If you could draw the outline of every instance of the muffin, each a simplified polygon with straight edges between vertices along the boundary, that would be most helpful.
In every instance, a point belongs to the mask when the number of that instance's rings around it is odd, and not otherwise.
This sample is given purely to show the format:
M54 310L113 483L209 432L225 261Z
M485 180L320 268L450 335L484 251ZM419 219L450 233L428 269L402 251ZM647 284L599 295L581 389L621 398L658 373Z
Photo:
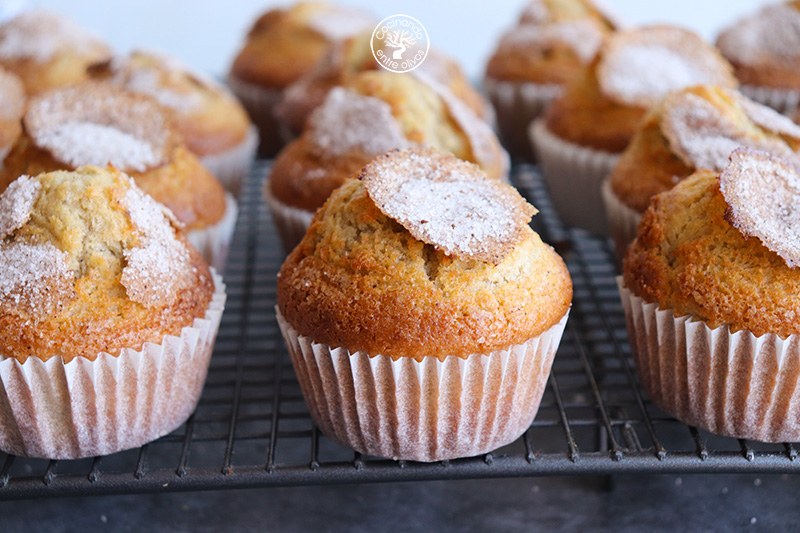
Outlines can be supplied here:
M253 161L258 142L258 132L250 122L245 110L228 89L209 78L188 69L174 58L150 51L135 51L124 57L119 57L93 65L89 70L94 79L107 81L133 92L149 95L173 113L173 122L188 149L199 157L204 166L230 190L236 194Z
M355 178L362 167L376 156L391 149L425 145L452 153L461 159L478 163L492 179L507 179L508 158L491 129L447 89L418 69L412 73L399 74L382 71L367 71L358 75L345 87L336 87L329 92L324 103L312 114L304 134L285 148L275 160L265 190L265 196L286 250L290 250L302 239L314 213L335 189L351 178Z
M720 33L716 43L719 50L733 65L735 74L741 84L741 91L749 97L782 113L790 114L797 106L800 99L800 1L790 1L784 3L769 5L754 14L737 21Z
M0 25L0 66L20 77L28 94L35 94L55 88L78 83L87 79L86 68L92 64L110 58L111 52L107 44L87 32L69 19L43 10L33 10L24 12Z
M261 156L273 156L283 144L274 115L274 108L286 88L314 68L332 44L374 27L377 21L367 14L359 10L322 2L299 2L286 9L274 9L265 13L256 20L246 37L246 41L233 62L228 78L228 84L244 105L259 130Z
M0 160L5 157L21 132L21 120L25 109L26 95L24 87L20 79L15 75L5 70L0 67Z
M527 132L529 124L542 113L549 103L562 92L564 86L574 80L592 59L607 35L614 30L614 25L586 0L536 0L527 6L518 25L510 28L502 35L499 44L487 63L484 84L498 115L498 124L503 142L511 154L530 160L534 156Z
M689 31L669 26L651 26L616 33L608 38L596 57L580 76L565 89L565 93L551 104L545 116L532 124L530 133L542 167L543 174L558 212L566 223L586 229L600 235L606 235L608 230L600 196L601 183L610 173L648 109L672 91L699 84L713 84L734 89L737 84L730 67L714 48Z
M327 94L333 87L346 85L361 72L381 69L374 56L370 44L372 37L372 32L358 35L331 46L326 54L313 70L287 87L275 109L275 113L282 132L287 141L294 139L301 133L311 112L322 104ZM494 124L494 114L491 106L478 91L474 89L456 61L440 51L431 48L425 58L417 68L445 86L477 115L488 123Z
M179 427L194 410L204 382L225 299L224 286L185 237L171 213L137 188L132 179L114 169L86 166L73 171L59 171L16 179L0 197L0 368L0 450L15 455L53 459L68 459L103 455L143 445Z
M719 173L728 165L730 153L737 147L745 146L767 151L800 164L800 127L784 116L745 97L736 91L716 86L697 86L670 94L648 113L608 179L603 185L603 196L611 234L615 241L618 257L622 257L628 244L635 236L642 213L649 207L651 197L666 191L698 169L707 169Z
M215 268L223 271L237 213L236 203L217 180L183 144L180 136L173 127L166 112L152 98L131 93L107 84L88 82L80 85L54 90L31 98L23 120L23 131L4 161L0 174L0 192L21 174L33 175L59 169L71 170L86 164L103 165L110 164L134 177L139 187L170 209L187 230L189 240Z
M731 156L731 163L720 173L701 169L669 191L656 196L643 217L638 236L627 252L620 288L638 374L645 390L658 407L685 423L722 435L773 442L787 442L800 440L800 388L796 377L800 358L800 268L798 200L800 172L796 166L768 153L739 147Z
M336 191L317 213L305 239L288 257L278 276L278 319L309 409L317 426L332 440L366 454L405 460L434 461L482 454L515 440L530 426L539 404L571 303L572 283L563 261L527 224L535 210L512 187L487 178L477 166L432 149L411 149L383 154L365 167L357 180L351 180Z

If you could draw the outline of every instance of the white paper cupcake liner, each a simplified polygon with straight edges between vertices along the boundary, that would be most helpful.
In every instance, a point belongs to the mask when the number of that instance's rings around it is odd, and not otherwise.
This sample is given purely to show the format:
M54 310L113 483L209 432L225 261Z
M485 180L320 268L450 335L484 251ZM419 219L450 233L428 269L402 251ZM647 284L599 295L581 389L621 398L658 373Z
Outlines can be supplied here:
M748 85L742 85L739 89L742 94L757 102L772 108L781 113L787 115L791 115L797 108L800 101L800 90L785 89L781 89Z
M117 357L101 352L94 361L79 356L66 363L59 357L52 357L46 362L31 356L22 364L12 357L0 360L0 449L14 455L52 459L70 459L103 455L140 446L167 434L181 425L193 412L202 390L226 298L225 287L220 277L214 273L215 293L203 319L195 319L192 326L183 328L180 337L166 335L160 344L146 343L140 351L125 347Z
M597 235L608 236L608 226L601 198L601 184L610 174L619 159L620 155L596 150L565 141L552 134L547 128L543 119L538 119L531 124L529 134L546 183L555 207L563 221L567 224L588 230Z
M642 218L642 214L622 202L614 193L611 187L609 178L602 182L601 191L609 228L609 232L615 246L615 257L617 265L620 269L628 246L636 237L638 233L638 225Z
M555 84L538 84L527 82L516 82L496 80L487 77L484 81L484 88L495 110L497 124L503 144L512 156L521 157L528 161L535 161L535 154L527 132L531 123L540 116L551 102L563 92L563 86Z
M521 344L487 354L474 354L464 358L450 356L441 361L432 355L418 362L412 358L400 358L395 361L390 357L329 347L302 336L287 323L278 310L277 317L305 398L313 419L322 432L336 442L365 454L402 460L433 461L473 456L491 451L513 441L528 429L536 414L567 319L568 313L546 332Z
M720 435L769 442L792 442L800 439L800 336L794 334L784 340L773 333L757 337L747 330L732 333L727 325L712 329L702 320L686 315L675 317L672 309L659 309L657 303L647 303L625 287L622 278L617 279L626 315L630 339L638 375L646 392L659 408L685 423Z
M223 185L229 191L237 198L243 182L255 158L259 142L258 129L254 126L250 126L244 140L236 146L228 150L215 154L208 155L201 158L202 163Z
M225 198L226 208L222 219L215 225L199 230L192 230L187 233L187 239L201 254L211 266L219 272L224 274L231 240L234 232L238 214L237 204L230 193L226 193Z
M305 235L315 214L286 204L277 199L271 192L268 178L263 191L265 201L269 209L285 251L287 254L292 251Z
M280 133L279 126L273 110L280 100L282 95L282 90L262 87L241 80L232 74L228 74L227 83L230 89L242 103L259 132L259 155L266 157L274 156L284 144Z

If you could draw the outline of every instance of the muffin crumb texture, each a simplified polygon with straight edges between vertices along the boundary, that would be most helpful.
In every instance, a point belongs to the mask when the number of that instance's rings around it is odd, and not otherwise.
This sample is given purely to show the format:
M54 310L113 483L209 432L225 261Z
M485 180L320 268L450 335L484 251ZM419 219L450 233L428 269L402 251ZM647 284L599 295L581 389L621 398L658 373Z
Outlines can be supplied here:
M741 148L730 154L731 163L720 175L720 189L728 206L725 218L746 237L755 236L768 248L779 255L791 269L800 264L800 172L797 167L768 153Z

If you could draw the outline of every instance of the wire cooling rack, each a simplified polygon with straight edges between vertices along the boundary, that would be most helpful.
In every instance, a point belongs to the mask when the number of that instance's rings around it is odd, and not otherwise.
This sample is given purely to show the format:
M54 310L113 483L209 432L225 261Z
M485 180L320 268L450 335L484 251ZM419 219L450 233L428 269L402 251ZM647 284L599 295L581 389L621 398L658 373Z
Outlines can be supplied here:
M226 273L228 299L205 388L196 412L184 425L171 434L140 448L102 457L68 461L35 460L0 454L0 498L132 493L317 484L558 475L714 472L790 473L800 471L796 444L766 444L715 436L687 426L660 412L644 395L635 376L621 303L617 291L610 242L562 226L534 167L517 166L512 181L541 211L534 219L535 229L564 256L574 281L574 301L569 320L538 415L529 430L511 445L478 457L426 464L367 457L336 445L320 434L312 423L274 318L276 275L284 256L259 190L269 165L262 161L254 167L240 200L240 215Z

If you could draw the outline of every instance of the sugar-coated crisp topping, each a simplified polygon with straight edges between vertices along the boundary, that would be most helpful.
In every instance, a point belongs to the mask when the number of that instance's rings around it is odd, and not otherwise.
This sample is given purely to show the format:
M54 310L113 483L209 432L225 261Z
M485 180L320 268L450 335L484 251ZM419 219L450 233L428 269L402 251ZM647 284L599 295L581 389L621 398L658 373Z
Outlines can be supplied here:
M38 317L46 317L55 312L68 303L76 295L73 286L74 275L67 263L67 254L50 243L42 244L32 244L24 242L0 243L0 308L19 309Z
M361 95L341 87L335 87L328 94L323 104L313 112L309 119L308 130L309 140L323 153L335 156L341 156L355 149L359 149L368 155L377 155L392 149L408 147L410 143L405 137L399 125L393 115L389 104L379 99Z
M780 256L791 269L800 264L800 169L772 154L740 147L730 155L730 163L720 175L720 189L728 206L725 218L746 237L756 236L766 247Z
M176 238L175 230L171 223L171 214L167 209L140 190L132 182L124 198L124 205L130 214L131 220L139 232L140 246L124 252L127 263L122 273L121 282L131 299L147 306L163 305L172 301L176 296L178 291L186 282L186 273L189 268L190 256L186 245Z
M337 5L330 5L311 16L308 22L310 28L333 41L342 40L359 34L368 30L373 29L377 21L363 10Z
M800 62L800 11L791 6L781 3L777 3L765 7L757 13L740 20L729 29L721 34L717 44L725 56L738 63L752 65L765 61L797 66Z
M71 20L42 10L31 10L24 12L0 26L0 57L10 59L29 58L39 62L48 61L58 53L68 49L78 53L87 53L99 48L105 48L105 44L99 39L89 33Z
M521 197L512 187L487 178L476 165L462 161L449 154L430 149L410 149L384 154L365 167L360 176L370 197L382 212L402 225L416 238L441 250L447 255L499 264L530 231L527 225L536 210Z
M502 37L499 46L499 50L520 51L535 50L561 44L570 47L583 62L588 62L593 58L603 41L604 35L598 23L590 19L579 19L544 25L524 24L513 28Z
M27 175L23 175L11 183L0 197L0 239L4 238L12 232L22 226L29 220L32 208L41 191L41 185L39 181Z
M598 81L603 92L609 97L623 104L649 108L670 92L695 85L712 84L735 88L736 82L732 76L730 66L718 55L714 49L694 33L674 27L654 26L618 33L610 38L597 68Z

